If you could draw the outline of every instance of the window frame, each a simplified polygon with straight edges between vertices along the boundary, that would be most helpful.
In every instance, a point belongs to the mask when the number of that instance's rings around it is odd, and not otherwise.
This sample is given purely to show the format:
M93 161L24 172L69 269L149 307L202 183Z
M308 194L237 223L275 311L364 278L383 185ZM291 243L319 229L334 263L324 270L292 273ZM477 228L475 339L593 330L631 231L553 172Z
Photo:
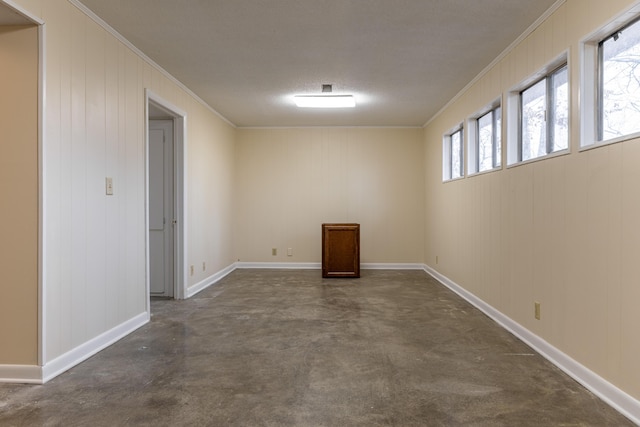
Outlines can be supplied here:
M604 81L604 43L611 39L616 39L617 41L616 35L621 33L626 29L634 25L640 25L640 17L636 17L636 18L619 27L600 40L597 44L597 78L596 82L597 86L596 93L596 119L596 142L604 142L615 139L628 137L630 135L636 134L640 133L640 129L634 132L605 140L604 137Z
M499 98L481 109L467 120L467 127L469 130L467 137L468 149L468 165L468 176L490 172L502 169L504 163L503 158L504 149L503 148L503 129L504 119L503 114L502 99ZM491 168L480 170L480 125L479 121L490 113L492 115L491 120L492 131L491 142L491 148L492 164Z
M447 131L443 137L443 182L452 181L465 178L465 160L464 151L465 143L464 139L465 133L463 124L460 124ZM453 176L453 155L452 144L453 136L459 133L460 135L460 146L459 150L460 162L460 171L459 169L460 176Z
M568 64L564 63L539 78L519 91L519 108L518 129L517 158L519 163L538 159L546 157L551 154L561 152L569 148L554 150L555 141L554 138L554 121L556 109L554 82L553 77L566 70L568 79ZM545 94L545 116L544 123L545 145L545 154L523 160L523 115L524 107L523 94L528 90L542 82L544 82ZM569 109L569 102L566 107ZM569 146L569 139L566 144Z
M549 77L566 67L567 77L567 120L571 120L572 101L571 78L571 65L569 58L568 51L564 51L539 71L508 91L506 110L502 113L506 115L506 133L505 137L506 153L506 167L508 168L562 155L571 154L571 123L569 122L567 128L567 148L549 152L540 156L522 160L522 122L521 93L543 80L548 79L548 84L553 81ZM553 126L549 127L545 124L546 133L553 131ZM548 109L549 98L547 95L546 108ZM545 92L549 88L545 86ZM550 122L545 119L545 123Z
M640 3L616 17L580 41L580 57L581 61L580 74L580 132L579 151L588 150L602 146L622 142L640 137L640 131L602 141L601 134L602 98L599 92L601 91L600 50L600 44L611 37L616 33L640 20Z

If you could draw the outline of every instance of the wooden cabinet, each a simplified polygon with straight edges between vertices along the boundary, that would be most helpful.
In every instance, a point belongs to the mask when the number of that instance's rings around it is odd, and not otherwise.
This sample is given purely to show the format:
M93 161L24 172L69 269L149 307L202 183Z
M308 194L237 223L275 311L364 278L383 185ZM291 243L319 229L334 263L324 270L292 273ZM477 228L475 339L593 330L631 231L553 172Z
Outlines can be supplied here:
M359 224L348 223L344 224L339 223L337 224L322 224L322 276L326 278L335 277L351 277L356 278L360 277L360 228Z

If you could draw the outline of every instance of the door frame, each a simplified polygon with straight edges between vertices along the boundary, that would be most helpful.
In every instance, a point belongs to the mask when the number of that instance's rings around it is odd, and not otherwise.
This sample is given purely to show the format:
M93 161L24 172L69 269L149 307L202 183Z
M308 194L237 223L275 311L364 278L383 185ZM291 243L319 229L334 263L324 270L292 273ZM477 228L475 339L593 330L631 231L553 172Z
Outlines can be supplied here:
M174 210L176 223L173 228L174 236L174 299L184 299L186 294L187 274L185 265L186 253L186 217L185 213L186 199L186 176L185 172L186 150L186 123L187 117L186 112L164 99L147 88L145 92L145 247L146 269L146 294L147 312L150 313L150 285L149 220L149 106L152 105L166 113L168 117L173 118L174 140L174 157L173 161L174 175Z

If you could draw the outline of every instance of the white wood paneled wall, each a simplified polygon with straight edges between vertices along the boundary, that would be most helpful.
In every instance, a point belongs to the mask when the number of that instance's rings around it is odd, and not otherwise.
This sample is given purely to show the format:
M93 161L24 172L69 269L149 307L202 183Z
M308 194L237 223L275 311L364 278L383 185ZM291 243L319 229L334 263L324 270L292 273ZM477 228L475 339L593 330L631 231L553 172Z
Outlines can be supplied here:
M46 103L46 207L47 233L45 237L45 308L45 362L55 358L146 310L144 233L145 219L144 83L142 79L142 60L80 11L65 1L52 1L43 3L43 18L46 24L47 92ZM105 177L112 177L114 182L114 196L105 195Z
M632 140L587 151L579 151L579 118L580 40L638 2L628 1L567 0L535 30L454 100L425 129L426 195L426 263L436 270L633 397L640 400L640 336L637 332L640 316L636 303L640 298L640 229L637 223L640 216L640 140ZM567 50L569 58L571 101L571 154L442 184L442 134L454 123L463 120L537 71ZM542 304L541 320L534 319L534 300Z
M45 24L45 84L44 187L46 233L44 237L43 318L43 365L90 346L107 333L147 312L145 241L145 154L145 87L184 110L187 114L186 213L190 225L185 239L188 243L186 265L207 263L208 270L187 278L187 287L233 264L232 217L232 180L234 165L234 128L226 122L184 87L124 41L67 0L15 0L16 4L43 20ZM105 195L105 177L113 178L114 196Z
M361 262L366 263L421 263L423 258L423 165L422 128L295 128L291 129L238 129L237 216L237 254L241 261L258 262L284 262L321 263L321 223L326 222L356 222L361 224ZM270 250L278 247L278 255L273 257ZM293 250L293 256L287 256L287 247Z

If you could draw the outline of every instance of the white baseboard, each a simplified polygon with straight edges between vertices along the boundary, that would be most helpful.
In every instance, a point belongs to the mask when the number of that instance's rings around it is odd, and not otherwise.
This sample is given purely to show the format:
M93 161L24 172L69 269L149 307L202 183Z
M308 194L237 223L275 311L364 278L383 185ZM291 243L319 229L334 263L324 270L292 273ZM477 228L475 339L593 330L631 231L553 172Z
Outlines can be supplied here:
M361 269L370 270L424 270L424 265L415 263L361 263Z
M552 363L633 422L640 425L640 401L629 395L546 341L457 284L431 267L423 265L425 271L447 287L491 318L504 328L531 347Z
M232 272L236 269L236 262L227 267L199 282L187 288L187 292L184 298L189 298L200 292L205 289L214 284Z
M13 383L36 384L42 384L42 368L37 365L0 365L0 383Z
M259 262L236 262L236 268L241 269L321 269L321 263L295 263ZM361 269L368 270L424 270L424 264L413 263L361 263Z
M235 264L237 269L321 269L321 263L301 263L287 262L283 263L273 262L236 262Z
M90 340L66 353L45 364L42 368L41 382L45 383L87 359L107 347L124 337L145 324L149 321L149 313L144 312Z

